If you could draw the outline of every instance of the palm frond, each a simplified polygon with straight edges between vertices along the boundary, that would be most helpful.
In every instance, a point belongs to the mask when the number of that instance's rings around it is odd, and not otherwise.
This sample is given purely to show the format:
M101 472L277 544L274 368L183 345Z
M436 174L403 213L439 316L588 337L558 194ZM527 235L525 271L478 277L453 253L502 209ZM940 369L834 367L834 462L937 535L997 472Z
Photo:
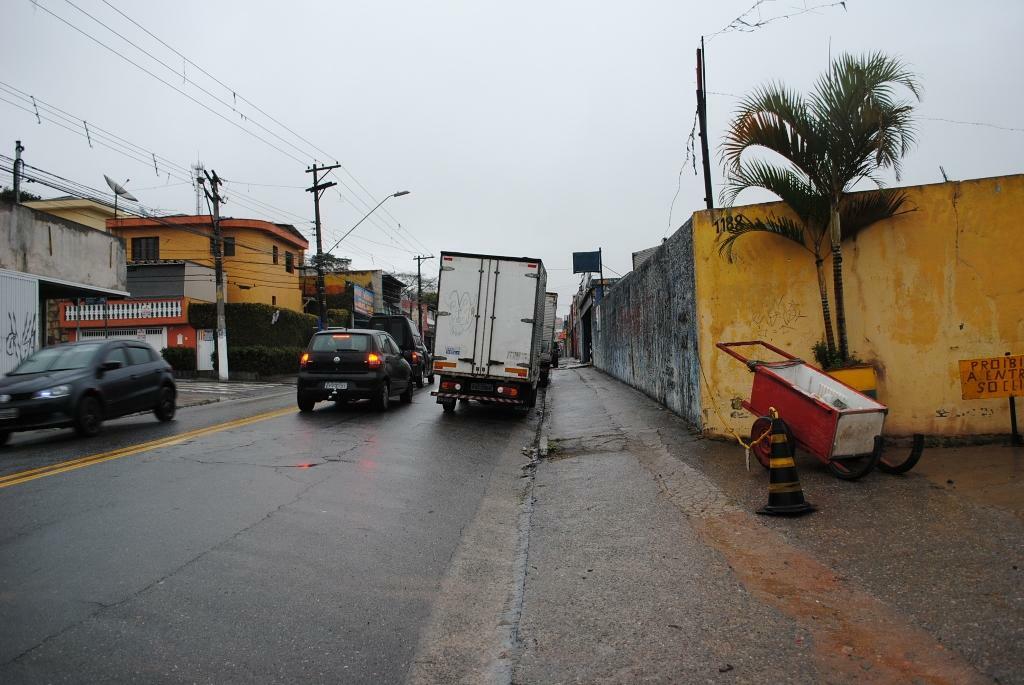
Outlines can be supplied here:
M806 234L802 224L788 217L771 215L764 219L738 221L725 231L727 235L719 244L719 254L725 256L729 262L733 262L736 241L741 237L753 233L769 233L798 244L805 249L813 252L806 242Z
M758 88L742 100L720 146L720 158L727 168L738 167L745 151L751 148L759 147L778 154L808 175L814 175L812 166L815 156L808 153L818 146L814 122L808 115L806 104L800 94L787 88L782 84L771 84Z
M840 206L842 237L844 241L853 238L864 229L882 220L914 210L910 208L906 208L908 200L907 196L902 190L894 189L883 189L876 191L858 193L845 197Z

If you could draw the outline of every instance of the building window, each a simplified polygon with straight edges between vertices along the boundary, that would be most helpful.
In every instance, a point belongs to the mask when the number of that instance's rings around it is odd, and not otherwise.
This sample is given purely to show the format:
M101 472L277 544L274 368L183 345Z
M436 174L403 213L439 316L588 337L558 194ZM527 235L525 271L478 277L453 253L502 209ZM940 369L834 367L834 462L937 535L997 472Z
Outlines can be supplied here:
M272 263L276 265L279 263L279 249L277 245L272 246Z
M235 237L222 237L222 248L223 250L222 257L226 257L235 256ZM216 256L216 242L214 238L210 238L210 254Z
M159 261L159 237L131 238L131 252L133 261Z
M294 257L293 253L286 251L285 254L285 266L286 272L290 273L294 273Z
M272 305L276 307L277 301L276 295L272 295Z

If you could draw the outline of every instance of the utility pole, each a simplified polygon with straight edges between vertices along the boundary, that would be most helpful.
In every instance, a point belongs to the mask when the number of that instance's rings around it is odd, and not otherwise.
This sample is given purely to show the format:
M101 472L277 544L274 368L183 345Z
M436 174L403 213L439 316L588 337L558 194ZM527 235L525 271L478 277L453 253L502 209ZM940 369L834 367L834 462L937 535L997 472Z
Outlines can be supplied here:
M219 380L224 381L229 379L228 366L225 315L224 310L225 302L224 291L222 238L220 224L220 204L222 200L219 194L219 187L222 183L215 171L210 172L202 171L211 186L209 190L204 189L208 201L212 203L213 239L216 287L216 322L215 345Z
M422 291L422 281L421 268L422 262L429 259L433 259L433 255L429 256L417 256L413 258L417 261L417 297L418 323L419 331L421 338L424 336L423 325Z
M318 312L318 330L324 330L326 320L326 293L323 263L323 257L321 223L319 205L320 198L325 190L336 185L336 181L321 183L319 174L339 168L340 164L329 166L319 166L315 163L305 171L313 174L313 186L305 190L314 194L314 199L316 246L317 250L315 262Z
M23 172L23 167L24 163L20 155L25 149L22 145L20 140L17 140L15 150L15 160L13 168L13 184L14 204L19 204L21 196L21 183Z
M704 56L704 41L702 36L701 41L701 48L697 49L697 93L698 121L699 125L705 189L705 200L707 209L713 209L714 204L711 181L711 175L709 157L706 102L706 76Z

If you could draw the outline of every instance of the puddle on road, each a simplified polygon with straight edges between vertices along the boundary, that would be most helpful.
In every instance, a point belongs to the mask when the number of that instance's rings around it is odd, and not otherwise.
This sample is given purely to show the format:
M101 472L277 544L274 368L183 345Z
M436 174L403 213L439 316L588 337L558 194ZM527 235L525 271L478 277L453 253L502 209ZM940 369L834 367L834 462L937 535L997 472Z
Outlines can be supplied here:
M1024 519L1024 447L992 445L960 448L950 448L927 450L913 472L929 479L935 486L952 490L976 503L1009 511L1019 518Z

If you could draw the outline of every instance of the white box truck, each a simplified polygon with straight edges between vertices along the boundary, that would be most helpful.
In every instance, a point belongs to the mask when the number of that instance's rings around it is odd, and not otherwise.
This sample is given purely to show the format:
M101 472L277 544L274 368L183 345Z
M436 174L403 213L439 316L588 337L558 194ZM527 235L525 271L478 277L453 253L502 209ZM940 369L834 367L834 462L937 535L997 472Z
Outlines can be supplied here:
M545 310L543 324L541 351L541 369L540 384L545 388L548 384L551 365L556 358L554 335L555 337L555 323L558 293L548 292L545 295Z
M455 252L441 252L438 287L438 309L433 354L433 371L440 376L439 389L432 393L447 413L453 411L458 400L529 407L534 407L540 375L540 362L545 306L546 271L540 259L498 256Z

